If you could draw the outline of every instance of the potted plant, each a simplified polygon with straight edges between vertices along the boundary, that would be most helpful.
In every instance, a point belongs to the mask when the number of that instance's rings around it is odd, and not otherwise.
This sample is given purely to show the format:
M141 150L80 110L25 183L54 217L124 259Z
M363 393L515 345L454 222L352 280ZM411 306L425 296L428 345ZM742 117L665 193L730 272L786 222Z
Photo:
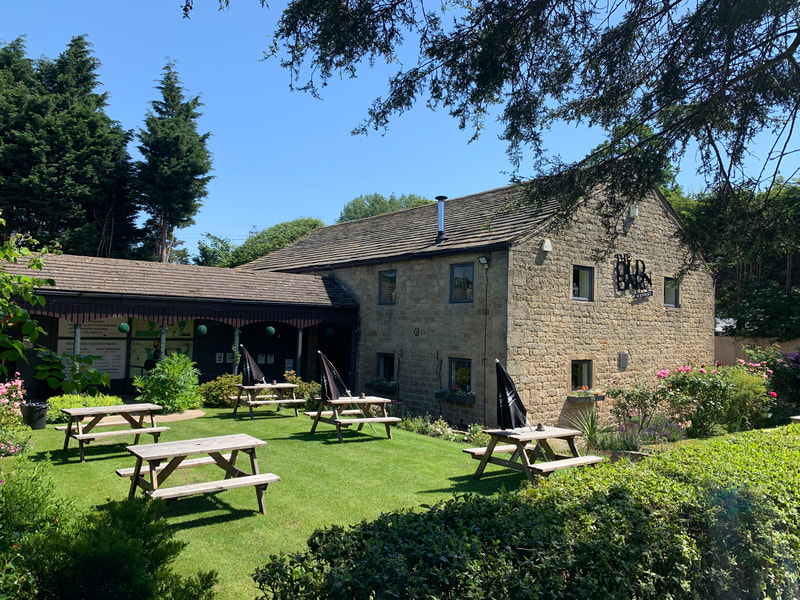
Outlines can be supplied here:
M581 388L572 390L566 399L570 402L574 402L581 403L601 401L605 399L605 395L602 390L594 388L590 388L587 386L582 386Z

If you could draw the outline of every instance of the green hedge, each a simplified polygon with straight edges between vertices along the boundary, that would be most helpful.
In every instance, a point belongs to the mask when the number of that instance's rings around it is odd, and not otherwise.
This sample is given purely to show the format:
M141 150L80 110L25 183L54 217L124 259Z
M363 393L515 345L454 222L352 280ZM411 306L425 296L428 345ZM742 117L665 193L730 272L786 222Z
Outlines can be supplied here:
M47 422L49 424L68 423L68 416L60 409L96 406L111 406L123 404L123 400L117 396L106 395L100 394L92 396L81 394L67 394L65 395L55 396L48 399Z
M714 440L650 458L637 464L624 461L560 473L521 493L505 493L491 497L460 496L425 511L392 513L350 528L334 526L313 533L307 551L296 555L274 555L252 576L265 598L285 599L324 598L419 598L454 599L503 598L549 600L578 599L661 600L728 598L796 598L800 560L800 425L768 431L743 433L724 440Z

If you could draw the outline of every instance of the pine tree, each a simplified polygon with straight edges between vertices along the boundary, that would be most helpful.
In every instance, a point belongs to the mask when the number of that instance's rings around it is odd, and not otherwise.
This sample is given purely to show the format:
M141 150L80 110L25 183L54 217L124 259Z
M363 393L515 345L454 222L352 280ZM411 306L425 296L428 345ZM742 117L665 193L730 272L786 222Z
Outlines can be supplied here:
M196 110L202 105L198 97L186 98L173 62L169 62L163 69L163 76L157 88L161 93L162 99L151 101L152 111L148 112L145 122L145 129L140 130L138 137L140 144L139 148L144 160L137 162L137 185L141 205L149 217L146 226L150 231L154 245L154 254L159 262L169 262L175 229L190 226L201 205L201 199L207 196L207 185L211 178L208 174L212 166L211 154L206 146L210 133L200 134L197 130L197 119L202 115Z

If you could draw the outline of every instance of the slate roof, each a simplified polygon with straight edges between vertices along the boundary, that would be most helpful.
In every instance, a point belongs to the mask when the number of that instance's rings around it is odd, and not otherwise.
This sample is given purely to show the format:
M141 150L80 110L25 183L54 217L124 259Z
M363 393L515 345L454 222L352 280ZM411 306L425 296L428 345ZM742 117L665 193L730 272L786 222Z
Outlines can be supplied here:
M256 270L305 272L334 267L414 258L479 250L494 247L507 246L543 225L555 214L555 203L547 205L537 212L526 206L519 206L517 189L513 185L489 191L445 201L444 229L447 240L436 245L438 229L438 207L436 203L317 229L303 239L240 267L241 270Z
M95 295L158 298L176 300L238 301L259 304L351 308L358 304L335 279L321 276L263 272L246 272L242 270L67 255L46 255L45 268L42 272L31 271L23 264L3 263L3 269L7 272L55 279L56 287L45 286L39 290L41 294Z

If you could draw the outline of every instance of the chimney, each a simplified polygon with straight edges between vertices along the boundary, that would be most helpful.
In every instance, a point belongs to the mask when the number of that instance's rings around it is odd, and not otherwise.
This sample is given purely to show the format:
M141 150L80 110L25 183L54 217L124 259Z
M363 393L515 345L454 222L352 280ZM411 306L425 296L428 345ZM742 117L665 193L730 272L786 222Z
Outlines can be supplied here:
M444 230L444 201L448 198L445 196L436 196L436 200L438 201L438 233L435 242L437 244L447 240Z

